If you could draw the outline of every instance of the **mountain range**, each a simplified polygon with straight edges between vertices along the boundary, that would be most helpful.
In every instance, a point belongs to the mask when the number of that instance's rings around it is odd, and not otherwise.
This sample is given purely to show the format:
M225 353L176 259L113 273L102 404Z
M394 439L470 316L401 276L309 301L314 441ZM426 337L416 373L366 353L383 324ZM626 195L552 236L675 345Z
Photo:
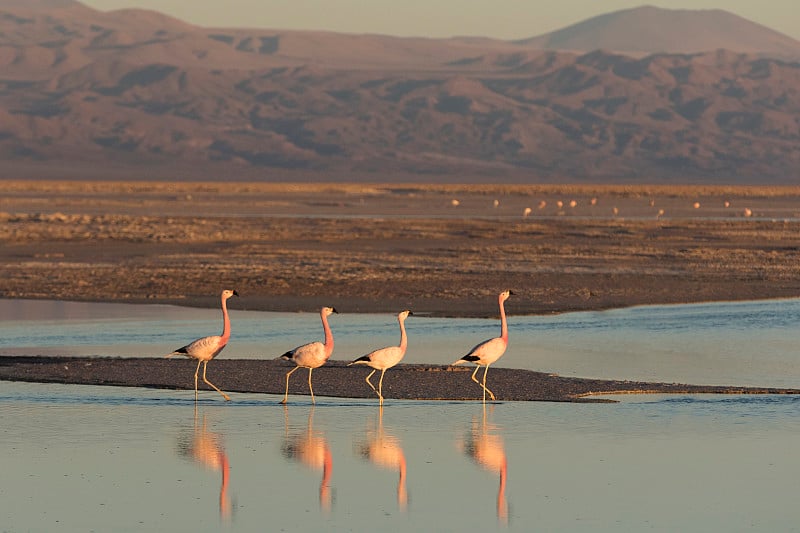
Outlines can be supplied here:
M720 49L786 59L800 59L800 41L723 10L664 9L651 6L643 6L597 16L556 31L528 39L521 40L516 43L539 48L588 52L600 49L631 54L673 53L688 54L712 51Z
M134 9L100 12L73 0L0 0L0 177L122 178L417 181L655 181L755 183L794 183L800 175L800 42L724 11L666 10L647 6L603 15L549 34L512 42L479 37L435 39L282 30L198 27L153 11Z

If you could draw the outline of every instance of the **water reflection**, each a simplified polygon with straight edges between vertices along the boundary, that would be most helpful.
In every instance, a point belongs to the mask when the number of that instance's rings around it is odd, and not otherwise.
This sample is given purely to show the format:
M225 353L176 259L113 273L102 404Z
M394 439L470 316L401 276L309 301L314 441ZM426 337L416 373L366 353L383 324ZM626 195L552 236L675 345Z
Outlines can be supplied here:
M286 429L274 396L246 395L237 403L198 402L199 415L193 427L192 401L163 400L163 390L4 382L0 388L1 478L0 530L17 531L219 531L488 531L506 529L557 531L738 531L745 524L758 531L796 531L800 516L796 500L799 475L800 419L798 398L783 395L765 396L624 396L620 404L577 404L510 402L484 406L466 402L393 401L381 418L378 406L363 400L325 400L310 417L310 403L290 405ZM401 444L403 450L385 471L365 453L383 435L386 450ZM320 437L321 428L326 442L313 453L301 441ZM406 512L398 511L396 498L409 500ZM411 473L400 482L403 456ZM328 503L333 495L331 512L319 512L318 505ZM336 459L336 486L332 482L331 453Z
M491 414L496 406L488 406L484 405L481 419L479 423L477 417L473 417L471 431L458 443L459 449L485 470L499 475L499 485L496 503L496 509L498 520L503 524L508 524L508 504L506 498L507 460L503 438L499 433L499 428L487 422L487 408Z
M230 467L228 457L222 444L223 440L220 434L208 431L206 416L203 415L202 424L198 424L198 411L195 405L194 416L194 427L191 433L185 433L179 436L177 450L179 455L187 458L207 469L221 472L221 483L219 497L219 510L221 518L229 518L231 514L231 504L228 494Z
M380 468L398 471L399 475L396 489L398 506L401 511L406 511L408 499L406 484L407 465L405 455L399 439L390 432L385 430L383 424L383 408L381 405L378 412L376 429L368 426L364 441L356 448L361 456Z
M322 470L322 477L319 489L319 496L320 508L324 511L330 511L332 504L332 498L330 484L333 464L331 450L323 432L313 430L314 409L313 405L309 412L305 431L290 436L289 429L289 419L288 406L284 405L285 425L285 433L282 451L285 458L299 462L314 470Z

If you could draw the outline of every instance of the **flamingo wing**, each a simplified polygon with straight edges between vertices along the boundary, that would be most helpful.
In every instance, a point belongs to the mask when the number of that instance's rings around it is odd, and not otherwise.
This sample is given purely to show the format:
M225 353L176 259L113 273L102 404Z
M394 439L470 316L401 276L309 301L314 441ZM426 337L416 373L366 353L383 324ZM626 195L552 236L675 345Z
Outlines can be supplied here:
M351 364L362 363L379 370L391 368L401 361L406 351L397 346L391 346L375 350L355 360Z
M384 348L372 352L371 359L374 365L382 369L387 368L391 368L401 361L404 356L405 350L403 350L397 346L392 346Z
M502 337L497 337L485 341L477 345L466 355L462 357L462 360L482 364L491 363L497 360L506 351L507 343Z
M325 347L323 343L317 341L299 346L283 355L282 358L294 361L298 366L311 367L321 366L326 360Z
M185 355L194 358L202 359L214 357L225 345L220 336L209 336L200 338L172 352L170 355Z

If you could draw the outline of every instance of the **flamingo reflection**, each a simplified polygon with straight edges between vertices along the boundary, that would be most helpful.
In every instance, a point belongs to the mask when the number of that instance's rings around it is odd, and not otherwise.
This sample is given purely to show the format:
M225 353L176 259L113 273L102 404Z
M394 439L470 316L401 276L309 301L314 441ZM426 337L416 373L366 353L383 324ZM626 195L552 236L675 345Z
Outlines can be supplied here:
M298 461L310 468L316 470L322 469L322 478L319 490L319 498L321 510L327 511L331 510L332 499L330 485L330 481L332 473L332 454L324 434L313 429L314 406L309 410L306 432L289 436L288 406L284 406L285 421L285 438L282 450L284 457Z
M383 413L383 407L379 407L378 426L376 431L367 431L366 442L359 447L360 455L377 466L386 469L399 471L399 477L397 487L397 500L400 510L405 510L407 506L406 471L406 460L399 439L384 430L382 419Z
M480 424L474 418L471 430L459 444L464 453L472 459L485 470L491 472L499 474L499 485L496 506L498 519L504 524L508 522L508 506L505 495L507 474L507 460L502 436L492 432L498 430L496 426L487 424L486 406L484 406L482 420Z
M179 437L178 450L179 454L212 471L220 471L222 477L219 498L220 517L227 518L231 515L231 503L227 493L229 482L230 467L227 455L223 446L221 435L207 430L207 422L204 414L202 424L198 426L197 409L195 410L193 434L185 434Z

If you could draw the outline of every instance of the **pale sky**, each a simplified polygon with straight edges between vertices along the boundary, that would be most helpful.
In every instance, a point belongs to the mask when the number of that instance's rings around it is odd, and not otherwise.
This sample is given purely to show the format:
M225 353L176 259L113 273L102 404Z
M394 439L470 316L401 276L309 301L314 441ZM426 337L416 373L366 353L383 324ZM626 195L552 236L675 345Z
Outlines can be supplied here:
M136 7L156 10L196 25L214 27L326 30L348 33L373 33L401 36L445 37L457 35L483 36L505 39L526 38L552 31L596 15L646 4L673 9L724 9L800 40L800 13L797 0L511 0L201 0L79 0L88 6L105 11L123 8Z

